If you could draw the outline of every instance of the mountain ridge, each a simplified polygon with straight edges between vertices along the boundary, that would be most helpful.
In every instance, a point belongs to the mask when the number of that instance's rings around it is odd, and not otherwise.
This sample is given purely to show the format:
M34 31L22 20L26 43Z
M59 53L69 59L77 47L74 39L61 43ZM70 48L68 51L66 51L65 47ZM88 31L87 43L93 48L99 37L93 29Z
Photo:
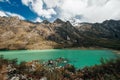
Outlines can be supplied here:
M48 49L59 48L78 47L96 47L96 46L115 49L120 49L120 20L107 20L102 23L80 23L80 25L76 26L74 26L68 21L65 22L59 19L57 19L52 23L46 20L40 23L34 23L29 21L23 20L18 19L20 18L14 17L0 17L0 48L1 50L5 50L24 49Z

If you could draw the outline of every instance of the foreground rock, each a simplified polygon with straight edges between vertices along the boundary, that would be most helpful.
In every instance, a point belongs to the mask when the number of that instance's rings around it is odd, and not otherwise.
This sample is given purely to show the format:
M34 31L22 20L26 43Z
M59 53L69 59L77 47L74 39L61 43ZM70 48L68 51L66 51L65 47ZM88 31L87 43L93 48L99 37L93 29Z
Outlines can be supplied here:
M120 58L109 61L108 60L106 61L103 59L101 59L101 65L97 65L89 67L86 67L82 69L76 69L74 66L67 63L63 66L60 66L54 65L54 62L60 63L64 61L64 59L62 58L58 58L58 59L46 62L47 64L38 60L36 60L29 62L22 62L19 64L17 64L17 60L15 59L11 60L5 59L4 58L0 56L0 80L119 80L120 78Z

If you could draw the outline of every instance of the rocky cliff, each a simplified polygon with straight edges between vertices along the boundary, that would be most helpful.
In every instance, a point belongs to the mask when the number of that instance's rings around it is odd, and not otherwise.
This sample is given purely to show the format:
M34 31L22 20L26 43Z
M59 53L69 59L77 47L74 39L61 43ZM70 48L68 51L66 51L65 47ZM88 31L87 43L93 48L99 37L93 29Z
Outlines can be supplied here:
M119 49L120 49L120 21L110 20L105 21L102 23L97 23L93 24L89 23L81 23L80 25L76 26L71 25L71 24L69 21L65 22L59 19L57 19L52 23L48 22L50 21L44 20L43 22L39 23L34 23L27 21L18 19L17 17L0 17L0 49L3 50L23 49L46 49L55 48L74 47L79 47L83 46L88 47L92 46L93 47L97 46L110 48Z
M84 42L83 40L85 47L86 45L89 46L97 46L111 48L116 49L120 49L120 20L107 20L102 23L93 23L95 24L89 23L82 23L78 26L75 27L79 30L80 34L82 34L84 37Z

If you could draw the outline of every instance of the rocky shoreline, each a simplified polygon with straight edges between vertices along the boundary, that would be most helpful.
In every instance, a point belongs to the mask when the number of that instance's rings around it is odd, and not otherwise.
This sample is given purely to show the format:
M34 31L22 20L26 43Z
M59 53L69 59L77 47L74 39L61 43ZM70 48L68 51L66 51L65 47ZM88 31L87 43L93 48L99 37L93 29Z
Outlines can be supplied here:
M67 59L61 58L59 58L55 60L50 60L44 63L42 63L38 60L36 60L29 62L21 62L20 64L16 64L17 62L17 60L16 59L10 60L3 58L3 56L0 56L0 80L107 80L119 80L120 78L120 67L119 69L120 64L120 60L119 58L114 60L108 61L106 63L106 61L102 59L101 61L101 65L97 65L90 67L86 67L82 69L76 69L74 66L67 63ZM66 64L62 66L56 66L56 62L59 63L60 63L62 62Z

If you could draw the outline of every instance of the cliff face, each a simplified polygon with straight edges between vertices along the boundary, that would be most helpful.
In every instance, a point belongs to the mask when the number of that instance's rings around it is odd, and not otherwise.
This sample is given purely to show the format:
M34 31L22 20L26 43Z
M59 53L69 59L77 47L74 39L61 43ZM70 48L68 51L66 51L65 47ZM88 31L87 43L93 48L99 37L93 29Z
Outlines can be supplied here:
M113 21L115 20L106 21L102 23L97 23L93 24L89 23L82 23L78 26L72 26L70 22L69 21L65 22L61 21L60 19L56 19L53 23L51 23L46 20L41 23L34 23L26 21L20 20L16 17L0 17L0 49L39 49L44 49L57 48L82 46L97 46L113 48L118 49L120 48L120 41L119 43L120 37L120 21ZM118 47L115 47L116 46Z
M120 21L110 20L106 20L108 21L104 21L103 23L97 23L93 24L87 23L84 24L84 22L81 26L77 26L77 28L80 30L78 31L82 31L85 35L87 35L89 34L87 33L91 33L88 35L92 36L92 37L101 38L116 39L120 39Z
M45 28L44 24L36 24L25 21L19 20L18 18L12 17L11 18L1 17L0 20L0 49L11 49L9 50L14 49L43 49L56 48L61 45L58 44L58 43L48 40L45 39L45 36L46 38L49 34L50 32L51 34L50 30L47 29L49 28Z
M120 49L120 21L118 20L107 20L102 23L93 23L95 24L87 23L83 23L79 25L81 26L77 26L75 27L79 30L80 34L82 34L84 37L84 41L85 39L84 43L86 43L83 45L87 45L91 46L91 45L95 46L108 47L106 48Z

